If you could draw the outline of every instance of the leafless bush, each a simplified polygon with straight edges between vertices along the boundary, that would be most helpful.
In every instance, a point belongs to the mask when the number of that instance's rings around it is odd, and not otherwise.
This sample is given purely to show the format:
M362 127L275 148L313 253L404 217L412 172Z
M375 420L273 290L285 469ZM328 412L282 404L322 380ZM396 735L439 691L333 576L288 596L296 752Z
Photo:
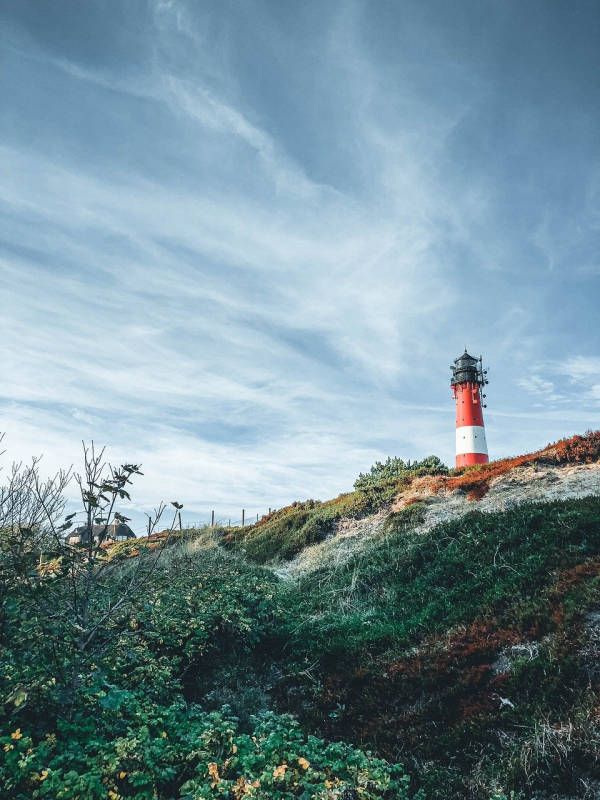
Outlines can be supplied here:
M45 480L40 477L39 470L40 458L33 458L30 464L13 463L4 482L0 487L0 543L2 555L0 562L0 593L6 590L8 581L26 580L30 578L31 562L39 557L42 552L53 549L54 539L48 520L57 525L66 505L64 493L71 478L70 470L61 470L54 476Z
M142 474L137 464L126 464L116 468L104 462L104 450L97 451L93 445L84 447L83 472L72 475L71 470L61 470L52 478L44 479L40 476L39 459L34 459L29 466L13 465L4 486L0 488L0 591L19 583L30 595L35 620L44 636L49 636L48 631L58 631L57 647L67 647L82 655L101 638L103 648L110 646L110 631L116 619L128 614L135 599L142 594L173 532L180 504L174 503L175 511L171 524L156 548L130 561L126 566L111 557L105 546L108 528L114 521L125 522L129 520L116 510L117 505L130 499L128 490L134 476ZM74 524L75 512L61 520L66 504L64 494L66 487L73 478L79 486L85 529L88 533L81 546L69 544L65 536ZM155 533L167 507L162 503L150 517L148 533ZM71 676L66 682L75 690L82 662L75 659ZM42 604L37 590L42 583L44 590Z

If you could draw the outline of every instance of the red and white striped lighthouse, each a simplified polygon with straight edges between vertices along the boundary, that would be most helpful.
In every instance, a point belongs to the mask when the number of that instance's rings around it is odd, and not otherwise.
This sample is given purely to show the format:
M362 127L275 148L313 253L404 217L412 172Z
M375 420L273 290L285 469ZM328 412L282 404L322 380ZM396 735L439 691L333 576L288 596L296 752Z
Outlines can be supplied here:
M482 402L485 395L481 389L487 384L487 370L483 370L481 357L477 359L469 355L465 347L465 352L454 361L454 365L450 367L452 371L451 385L456 403L456 467L460 467L489 462L488 455L482 409L486 405Z

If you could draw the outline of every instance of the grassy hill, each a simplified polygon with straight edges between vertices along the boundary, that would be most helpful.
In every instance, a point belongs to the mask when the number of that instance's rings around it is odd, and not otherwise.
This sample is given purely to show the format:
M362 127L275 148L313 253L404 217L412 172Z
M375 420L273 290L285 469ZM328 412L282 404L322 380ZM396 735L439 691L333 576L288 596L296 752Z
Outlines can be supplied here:
M600 476L600 433L556 443L537 453L458 472L431 466L404 470L331 501L294 503L243 529L208 529L117 544L101 557L112 565L92 610L107 618L92 646L82 651L74 646L73 621L62 616L57 599L75 590L64 564L41 570L37 551L19 567L7 536L0 551L2 731L0 738L0 783L3 797L110 798L310 798L354 800L365 798L520 798L524 800L600 797L600 497L593 487ZM111 611L137 568L151 564L142 591ZM553 491L533 503L527 491L534 482ZM346 536L342 558L330 554ZM570 481L562 497L563 475Z

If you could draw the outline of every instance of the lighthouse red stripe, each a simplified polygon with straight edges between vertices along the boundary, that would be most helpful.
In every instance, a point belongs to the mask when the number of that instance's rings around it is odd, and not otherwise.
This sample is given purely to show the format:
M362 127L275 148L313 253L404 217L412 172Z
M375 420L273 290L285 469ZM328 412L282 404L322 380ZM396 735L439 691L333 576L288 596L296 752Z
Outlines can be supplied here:
M456 467L471 466L471 465L488 463L488 455L483 453L468 453L466 454L457 455L455 465Z
M456 403L456 427L467 426L473 426L484 427L483 418L478 384L473 383L460 384L455 387Z

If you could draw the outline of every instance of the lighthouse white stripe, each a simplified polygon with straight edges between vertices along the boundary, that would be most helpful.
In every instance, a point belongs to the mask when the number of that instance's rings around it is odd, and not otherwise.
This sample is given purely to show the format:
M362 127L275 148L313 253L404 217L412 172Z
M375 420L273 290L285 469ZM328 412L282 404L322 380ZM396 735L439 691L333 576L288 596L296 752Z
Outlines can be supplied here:
M469 453L482 453L487 454L487 446L485 434L485 430L483 426L461 426L456 429L456 455L461 455Z

